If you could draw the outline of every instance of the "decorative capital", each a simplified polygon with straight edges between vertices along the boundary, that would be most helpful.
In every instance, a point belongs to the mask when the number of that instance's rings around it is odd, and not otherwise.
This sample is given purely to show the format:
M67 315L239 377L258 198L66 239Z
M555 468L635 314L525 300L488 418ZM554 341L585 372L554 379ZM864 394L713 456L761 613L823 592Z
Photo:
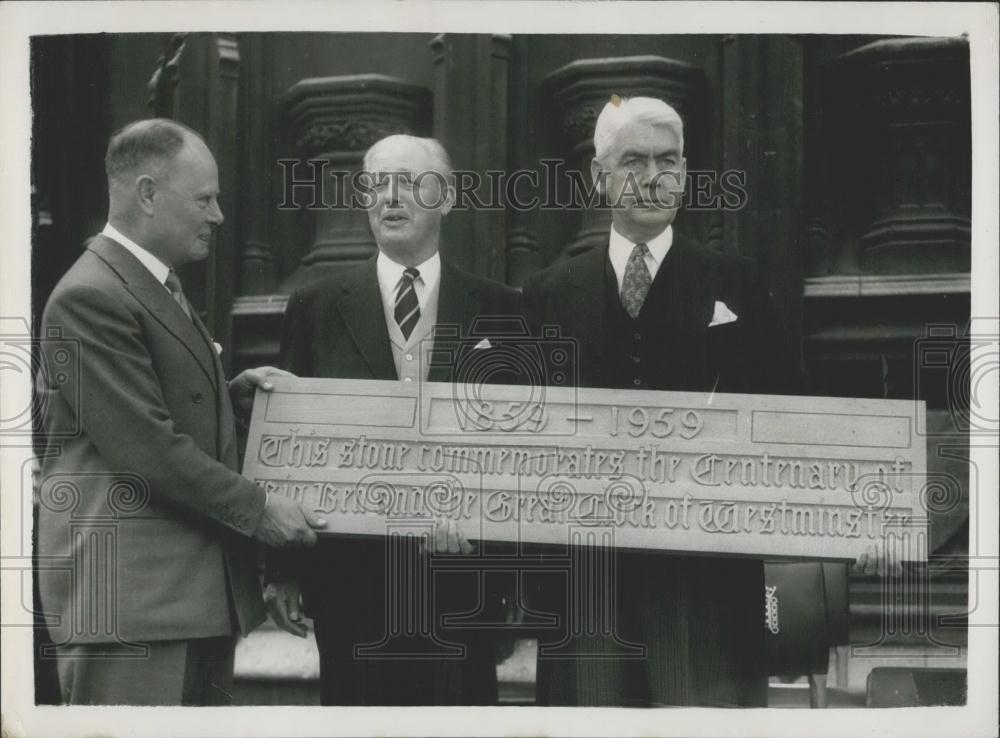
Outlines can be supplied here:
M559 68L544 80L562 115L563 128L576 150L584 151L591 147L596 118L614 93L620 96L647 96L664 100L676 109L686 123L705 79L700 68L683 62L658 56L646 55L640 56L578 60Z
M356 152L365 150L380 138L397 133L423 133L427 126L431 95L428 89L406 83L396 78L374 73L333 77L303 79L292 86L284 96L283 105L297 132L296 140L299 151L308 156L334 152Z
M147 84L147 105L155 117L169 117L173 116L174 94L179 78L179 71L180 61L185 48L187 33L175 33L171 37L164 51L158 59L156 68Z
M216 36L216 44L219 61L219 72L220 76L233 79L238 79L239 74L240 56L239 44L235 33L218 33Z
M401 122L394 123L357 120L345 120L345 121L325 123L316 121L297 139L297 147L304 152L320 152L334 150L357 151L365 150L380 139L393 134L412 133L411 129Z
M969 112L969 46L966 40L958 38L904 38L882 40L867 44L840 56L837 61L839 72L845 78L843 87L851 91L844 103L853 113L864 115L876 115L885 121L937 118L948 120L968 118Z

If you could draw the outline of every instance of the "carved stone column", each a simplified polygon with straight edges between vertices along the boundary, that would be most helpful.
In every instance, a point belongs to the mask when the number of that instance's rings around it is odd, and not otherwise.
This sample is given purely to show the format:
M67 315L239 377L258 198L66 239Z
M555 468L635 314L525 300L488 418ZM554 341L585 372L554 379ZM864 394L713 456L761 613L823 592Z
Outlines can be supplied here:
M831 128L831 53L822 45L807 43L803 45L802 98L802 175L801 188L803 227L802 244L803 273L805 277L821 277L835 271L836 252L834 226L835 222L834 203L830 194L833 187L830 169L834 154L830 145L830 136L837 132Z
M224 346L229 346L231 337L230 310L235 292L235 266L238 252L237 237L241 216L237 194L240 186L238 171L239 151L235 132L238 128L237 102L241 60L238 42L233 33L189 33L172 36L147 89L151 93L148 101L154 114L172 118L191 127L203 136L218 165L221 191L219 203L227 221L216 233L210 255L206 260L181 268L180 275L190 302L203 317L215 340ZM226 351L222 359L229 369L230 356Z
M274 67L273 34L246 33L239 36L245 74L241 78L239 95L241 131L239 139L241 185L239 189L242 219L240 225L239 296L271 295L277 283L277 261L274 245L271 240L274 206L269 204L276 169L274 163L273 71Z
M443 223L443 251L451 261L471 272L501 280L505 277L506 236L507 219L504 210L476 207L476 199L490 189L488 173L506 170L508 163L508 88L511 36L498 34L439 34L429 43L434 65L434 134L449 152L454 168L478 175L484 184L481 188L471 188L475 197L466 198L462 193L468 190L464 174L459 176L464 181L455 181L460 200Z
M284 105L289 121L296 131L297 147L302 159L296 179L307 178L305 160L322 160L328 164L319 190L322 200L315 214L315 237L300 266L278 289L284 293L324 275L358 263L376 252L365 209L350 207L355 191L349 182L360 168L364 152L376 141L388 135L403 133L426 136L430 100L430 91L378 73L345 76L304 79L292 86L285 95ZM308 204L314 199L300 195L296 201Z
M636 56L630 57L579 60L561 67L546 78L566 137L567 170L582 172L586 182L590 182L590 163L594 155L593 138L594 128L598 115L613 93L623 97L645 96L663 99L676 109L684 122L686 150L691 147L688 133L697 129L691 125L691 117L700 117L699 103L704 79L702 71L695 66L658 56ZM589 207L581 212L581 223L576 235L564 250L565 255L573 255L606 242L611 218L609 211Z
M970 209L971 167L969 57L968 43L961 39L914 39L879 40L843 55L837 65L841 95L839 132L835 131L843 156L839 181L847 193L858 193L852 209L859 214L859 267L862 272L881 274L965 272L970 269Z
M529 70L533 61L530 57L532 47L523 36L512 38L510 78L510 102L508 118L510 122L510 158L512 171L529 171L538 169L538 158L535 153L535 115L530 100ZM507 202L507 227L506 280L509 285L521 286L527 277L539 269L542 265L538 239L538 207L513 207Z
M185 40L187 33L175 33L171 37L159 59L157 66L147 85L148 98L147 103L154 116L159 117L171 117L174 112L174 95L178 81L179 62L184 50Z
M803 146L803 40L802 36L742 34L723 38L722 114L724 124L723 171L739 172L746 184L747 206L722 213L725 249L750 258L756 262L767 288L773 294L788 346L798 348L799 344L802 291L802 205L804 185ZM788 352L788 360L797 364L793 349Z

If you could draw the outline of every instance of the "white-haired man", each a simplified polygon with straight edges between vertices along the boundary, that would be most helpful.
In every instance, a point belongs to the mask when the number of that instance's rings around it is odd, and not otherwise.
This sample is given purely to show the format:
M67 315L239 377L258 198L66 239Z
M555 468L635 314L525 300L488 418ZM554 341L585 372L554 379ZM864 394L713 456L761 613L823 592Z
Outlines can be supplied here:
M398 380L409 383L461 380L451 365L431 363L435 328L445 327L468 337L479 317L516 314L517 292L503 285L462 271L440 257L441 224L455 202L448 154L436 140L396 134L376 142L365 155L363 169L369 179L369 222L379 250L377 255L359 267L292 294L286 313L282 345L282 364L298 376ZM328 537L305 556L273 561L265 598L275 622L293 634L304 635L298 597L313 620L320 657L321 703L327 705L398 705L493 704L497 699L494 639L487 630L448 628L442 616L481 609L479 575L472 571L435 574L434 587L428 590L424 553L409 549L404 561L387 558L387 541ZM435 537L436 552L467 553L471 548L458 529L438 527ZM416 625L408 637L395 631L397 614L423 612L429 603L430 621ZM458 643L464 653L453 652Z
M580 385L589 387L690 391L787 391L770 362L779 355L767 329L772 327L767 293L760 286L754 265L746 258L712 251L672 230L686 175L681 118L663 101L643 97L616 99L606 105L595 126L592 178L613 209L609 243L535 274L524 286L523 310L531 326L556 325L578 342ZM595 612L614 612L590 634L568 632L580 618L550 594L565 589L537 574L535 591L551 595L537 607L558 612L565 627L550 638L561 643L557 658L545 659L547 637L541 638L537 685L538 702L553 705L764 705L767 681L763 658L763 564L757 560L618 553L614 590Z

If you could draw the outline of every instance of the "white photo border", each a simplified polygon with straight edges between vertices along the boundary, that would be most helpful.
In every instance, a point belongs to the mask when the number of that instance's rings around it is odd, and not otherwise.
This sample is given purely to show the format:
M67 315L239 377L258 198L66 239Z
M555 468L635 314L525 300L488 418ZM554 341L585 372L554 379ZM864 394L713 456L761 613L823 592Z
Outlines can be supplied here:
M409 32L675 34L801 33L966 36L970 40L973 161L972 230L972 316L997 319L998 307L998 159L998 11L993 3L667 2L335 2L250 0L246 2L49 2L0 4L0 121L0 221L2 225L0 317L30 316L30 100L28 89L30 35L108 32L209 31L399 31ZM31 627L2 628L2 735L52 738L87 735L142 736L498 735L873 736L940 734L978 736L996 735L998 627L997 606L997 438L971 439L970 453L981 474L977 518L970 521L980 563L969 572L977 607L969 614L968 701L966 707L904 708L888 710L777 710L526 708L334 708L306 707L163 708L34 706ZM23 565L25 539L30 547L31 504L10 492L21 487L21 469L32 453L29 443L16 446L0 443L2 555L4 573ZM4 378L0 406L21 406L30 395L30 377ZM23 607L24 593L14 585L0 587L4 618ZM998 403L995 382L983 402Z

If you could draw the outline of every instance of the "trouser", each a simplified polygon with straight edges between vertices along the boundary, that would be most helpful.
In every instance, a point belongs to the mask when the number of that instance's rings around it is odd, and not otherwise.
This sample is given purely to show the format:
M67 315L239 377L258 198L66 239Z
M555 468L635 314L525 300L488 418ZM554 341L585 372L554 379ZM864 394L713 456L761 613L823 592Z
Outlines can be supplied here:
M56 658L63 704L75 705L231 705L235 640L233 636L210 638L148 642L146 654L135 655L135 647L111 643L85 644L59 647Z

